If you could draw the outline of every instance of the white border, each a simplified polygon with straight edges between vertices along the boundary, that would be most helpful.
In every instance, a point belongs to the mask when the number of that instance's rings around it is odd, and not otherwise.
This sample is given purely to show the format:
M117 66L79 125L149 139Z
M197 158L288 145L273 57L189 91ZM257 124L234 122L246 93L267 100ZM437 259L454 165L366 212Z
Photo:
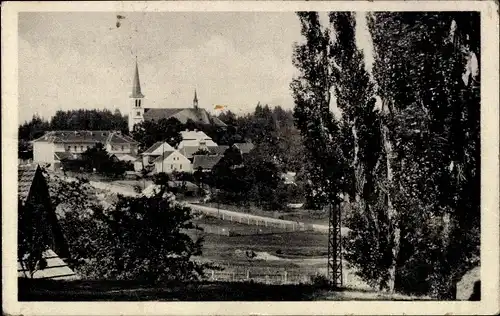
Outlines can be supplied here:
M238 315L257 314L302 315L315 314L322 315L353 314L366 315L381 314L385 315L394 314L422 315L437 314L469 315L478 314L499 314L499 283L500 279L499 266L499 175L498 155L499 151L499 89L499 29L498 6L494 1L386 1L367 2L355 1L313 2L291 1L233 1L117 2L83 2L2 2L2 39L1 43L2 63L2 208L3 230L2 241L3 311L8 314L23 315L170 315ZM469 11L474 10L481 11L481 85L482 108L481 112L482 214L481 256L482 272L482 300L478 302L396 302L376 301L370 302L348 301L314 302L198 302L194 303L164 302L131 302L119 303L105 302L23 303L17 302L17 274L13 272L16 266L16 225L17 165L16 153L17 147L17 107L18 81L17 56L18 34L17 13L24 11L38 12L91 11L127 12L134 11L152 12L172 11L302 11L324 11Z

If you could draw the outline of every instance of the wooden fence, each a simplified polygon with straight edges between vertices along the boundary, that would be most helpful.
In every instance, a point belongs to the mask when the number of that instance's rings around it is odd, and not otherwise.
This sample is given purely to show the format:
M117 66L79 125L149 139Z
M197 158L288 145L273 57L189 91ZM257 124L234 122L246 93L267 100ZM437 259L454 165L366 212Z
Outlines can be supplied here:
M286 231L313 231L317 225L290 221L248 214L231 211L198 205L196 204L188 204L193 210L204 213L212 217L218 218L225 221L229 221L249 225L250 225L279 228Z
M259 283L274 284L289 284L310 283L313 276L321 273L317 270L282 269L278 271L267 271L260 269L254 269L251 267L230 267L230 266L221 271L213 270L206 271L206 276L209 281L250 282L251 281Z

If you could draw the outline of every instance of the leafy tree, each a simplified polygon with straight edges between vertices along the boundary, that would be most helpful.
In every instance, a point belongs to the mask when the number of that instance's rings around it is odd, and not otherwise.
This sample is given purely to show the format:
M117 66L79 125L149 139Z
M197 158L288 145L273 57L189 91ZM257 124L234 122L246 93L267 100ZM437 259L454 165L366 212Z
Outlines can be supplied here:
M142 152L158 141L165 141L173 147L175 147L182 141L182 137L180 133L183 129L183 127L179 120L172 118L164 119L164 118L157 121L144 121L134 126L134 130L132 132L132 137L139 142L139 151Z
M342 111L341 126L340 131L343 141L341 148L349 163L345 176L349 180L346 192L350 197L351 203L351 214L345 214L350 232L345 245L345 258L357 269L357 273L370 283L384 289L389 277L388 272L390 263L387 259L391 254L391 240L385 210L389 206L379 203L379 199L384 197L385 193L377 184L376 178L384 179L385 175L377 170L377 164L380 164L382 150L379 113L375 106L375 102L373 85L365 68L363 54L356 46L355 38L356 20L354 13L350 12L333 12L329 14L331 25L335 33L335 41L331 48L333 84L338 108Z
M300 72L299 76L293 80L291 86L295 103L294 115L296 124L302 135L306 152L306 157L312 162L309 166L308 177L317 191L316 197L323 203L340 204L342 199L341 195L346 189L346 180L345 176L348 163L341 148L342 141L339 123L330 111L331 96L330 91L333 85L329 59L329 34L328 30L323 31L321 27L318 14L314 12L297 12L301 25L301 32L307 41L303 44L295 44L293 63Z
M451 13L378 13L370 16L369 27L374 43L375 56L374 75L382 102L382 134L386 159L388 190L390 194L388 215L392 230L392 245L391 266L389 270L389 289L416 292L428 292L444 298L449 297L457 277L478 260L479 213L479 177L476 172L479 167L478 153L479 149L479 100L473 88L462 79L469 55L450 36L450 27L457 16ZM477 25L478 15L468 16ZM460 247L455 242L455 238L459 239ZM480 31L468 29L472 33Z
M79 273L88 278L130 280L144 280L150 282L181 281L197 279L203 275L203 269L208 265L192 262L192 256L201 255L202 239L193 240L186 234L186 230L197 229L192 223L191 210L169 200L167 191L163 191L152 197L129 197L116 196L113 202L103 204L97 198L95 190L84 180L69 182L53 176L50 190L61 195L54 194L62 227L69 242L73 259L72 263ZM164 183L164 179L157 183Z

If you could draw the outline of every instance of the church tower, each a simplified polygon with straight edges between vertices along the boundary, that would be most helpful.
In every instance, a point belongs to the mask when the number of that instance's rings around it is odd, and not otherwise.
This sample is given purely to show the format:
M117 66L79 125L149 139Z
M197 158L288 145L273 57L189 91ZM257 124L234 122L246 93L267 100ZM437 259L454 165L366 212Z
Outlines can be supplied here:
M194 93L193 106L196 109L198 109L198 101L196 89L195 89Z
M135 124L141 123L144 119L144 106L143 102L144 100L144 96L141 91L141 88L138 69L137 56L136 59L135 71L132 88L132 93L130 96L130 108L128 122L130 133L133 129Z

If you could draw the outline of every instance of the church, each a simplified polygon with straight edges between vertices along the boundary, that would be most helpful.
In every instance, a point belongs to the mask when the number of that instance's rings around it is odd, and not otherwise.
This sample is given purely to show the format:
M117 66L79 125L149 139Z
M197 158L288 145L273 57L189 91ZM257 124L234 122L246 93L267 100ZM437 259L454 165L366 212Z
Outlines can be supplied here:
M177 118L182 124L186 124L190 120L196 123L207 125L212 125L225 128L226 124L216 117L212 116L208 111L202 108L199 108L197 95L195 89L193 103L191 107L173 108L151 108L145 107L145 95L142 94L141 89L137 59L136 60L135 71L132 88L132 92L130 96L130 107L128 121L129 131L132 131L135 125L145 121L157 121L163 118Z

